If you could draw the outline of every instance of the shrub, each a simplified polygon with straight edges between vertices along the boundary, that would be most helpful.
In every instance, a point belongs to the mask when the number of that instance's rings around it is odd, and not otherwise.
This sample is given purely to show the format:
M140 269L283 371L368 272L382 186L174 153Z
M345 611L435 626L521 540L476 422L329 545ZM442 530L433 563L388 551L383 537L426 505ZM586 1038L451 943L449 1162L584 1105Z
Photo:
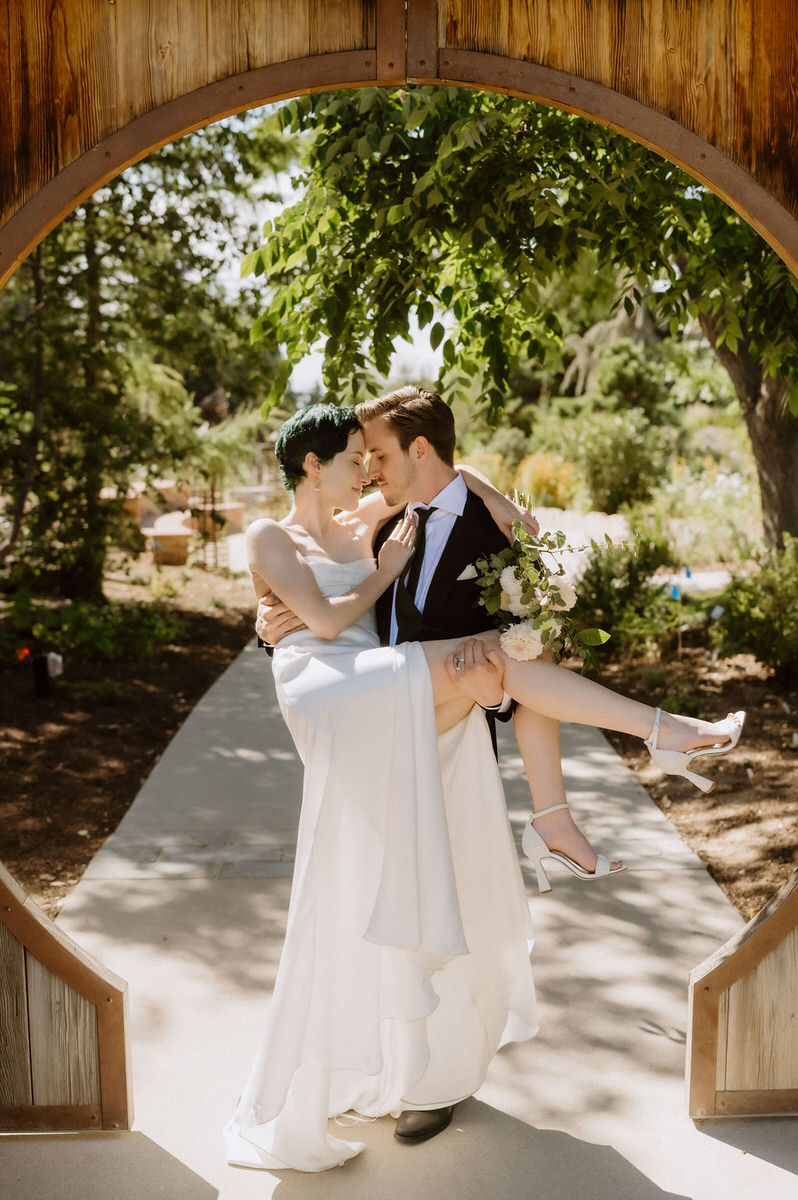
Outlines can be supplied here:
M580 471L590 494L592 506L599 511L615 513L624 502L630 503L647 499L664 475L674 442L674 431L650 424L640 408L631 408L621 413L595 411L582 413L573 423L572 434L577 440L574 449Z
M652 578L659 568L676 566L668 542L662 537L639 536L635 544L616 545L592 543L593 549L578 585L579 605L588 623L607 630L611 635L610 649L631 649L639 651L648 658L657 658L662 649L670 642L680 618L679 608Z
M486 452L499 455L508 468L515 470L528 451L528 436L523 430L512 426L502 426L497 429L484 448Z
M574 465L555 454L545 451L539 451L525 457L520 463L516 472L515 481L517 489L527 494L535 505L566 509L573 503L577 487Z
M638 343L623 337L603 350L590 390L590 397L594 404L605 409L622 410L637 408L644 413L648 421L656 423L673 419L673 409L669 402L669 388L660 365L652 361Z
M761 662L774 670L777 679L794 678L798 670L798 539L785 534L782 551L767 550L760 553L757 568L752 573L735 575L718 600L723 610L713 628L713 640L721 654L751 653Z
M73 601L62 604L47 604L33 600L27 592L17 592L0 620L0 662L9 666L24 647L32 654L52 650L71 654L82 661L148 660L158 646L180 640L185 634L185 624L179 616L164 605L110 602L97 605L87 601Z
M485 450L477 449L468 454L458 457L458 463L471 466L485 475L498 490L507 493L511 493L514 486L514 471L504 461L499 453L492 453Z

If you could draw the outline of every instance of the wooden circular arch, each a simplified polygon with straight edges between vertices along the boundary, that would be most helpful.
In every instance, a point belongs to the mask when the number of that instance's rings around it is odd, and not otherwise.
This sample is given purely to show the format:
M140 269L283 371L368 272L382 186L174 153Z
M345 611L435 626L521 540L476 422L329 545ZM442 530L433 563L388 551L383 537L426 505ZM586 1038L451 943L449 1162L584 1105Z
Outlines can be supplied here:
M48 231L98 186L159 146L226 115L290 95L335 88L414 83L450 83L512 93L584 115L648 145L718 193L760 232L798 274L798 7L790 0L491 0L164 0L0 0L0 286Z

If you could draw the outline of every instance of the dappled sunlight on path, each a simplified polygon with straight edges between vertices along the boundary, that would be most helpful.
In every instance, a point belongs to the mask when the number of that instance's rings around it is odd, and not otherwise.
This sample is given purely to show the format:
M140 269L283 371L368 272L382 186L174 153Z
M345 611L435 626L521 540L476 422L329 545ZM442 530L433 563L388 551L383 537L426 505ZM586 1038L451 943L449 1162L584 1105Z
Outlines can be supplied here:
M429 1198L469 1200L495 1193L510 1200L580 1198L746 1200L760 1192L775 1200L794 1195L794 1167L775 1122L761 1123L757 1141L746 1127L751 1152L731 1133L711 1137L687 1120L683 1095L688 971L740 927L742 921L599 733L580 727L564 727L564 750L571 801L578 820L604 852L623 857L634 868L614 879L585 885L559 870L552 870L553 893L540 898L527 874L536 940L533 954L540 1005L541 1033L530 1042L507 1046L496 1057L479 1096L458 1106L451 1129L421 1147L398 1146L390 1119L335 1130L336 1135L367 1143L366 1154L322 1175L248 1171L225 1166L221 1133L258 1046L284 934L302 775L277 709L266 657L250 646L203 700L167 750L124 821L68 900L59 920L72 936L130 983L136 1129L209 1186L196 1200L244 1200L320 1196ZM510 730L502 729L502 762L511 824L518 839L527 816L528 792Z

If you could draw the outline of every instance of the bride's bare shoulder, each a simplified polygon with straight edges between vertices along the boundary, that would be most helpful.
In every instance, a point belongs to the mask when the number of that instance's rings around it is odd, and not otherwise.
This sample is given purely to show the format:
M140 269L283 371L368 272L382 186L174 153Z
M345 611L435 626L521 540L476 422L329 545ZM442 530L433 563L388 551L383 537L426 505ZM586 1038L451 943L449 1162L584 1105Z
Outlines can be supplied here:
M280 551L284 552L293 548L294 544L285 526L271 518L261 518L252 522L247 528L245 538L247 548L251 558L254 553L261 557L265 554L273 554Z

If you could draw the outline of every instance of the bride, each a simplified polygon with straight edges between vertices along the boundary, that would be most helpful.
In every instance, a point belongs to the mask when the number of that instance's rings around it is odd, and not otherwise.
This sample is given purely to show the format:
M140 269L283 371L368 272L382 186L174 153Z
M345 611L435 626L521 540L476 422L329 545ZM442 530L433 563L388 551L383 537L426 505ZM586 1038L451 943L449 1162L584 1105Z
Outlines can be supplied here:
M317 1171L339 1164L365 1148L329 1134L327 1119L350 1111L366 1118L448 1108L477 1090L498 1047L536 1032L535 1001L528 950L531 931L525 896L487 726L468 691L471 670L491 671L505 691L535 713L639 735L663 770L681 772L696 752L725 753L739 738L743 714L716 724L659 713L543 659L521 662L503 656L494 631L470 638L380 647L373 615L373 603L404 571L412 554L417 523L407 514L373 559L371 547L378 525L391 510L358 503L368 479L363 431L354 410L318 404L295 415L283 427L275 449L295 503L284 521L255 521L246 535L256 594L276 593L307 627L282 639L273 654L277 698L306 770L286 937L264 1037L236 1111L225 1129L228 1160L237 1165ZM523 846L540 873L544 844L529 825Z

